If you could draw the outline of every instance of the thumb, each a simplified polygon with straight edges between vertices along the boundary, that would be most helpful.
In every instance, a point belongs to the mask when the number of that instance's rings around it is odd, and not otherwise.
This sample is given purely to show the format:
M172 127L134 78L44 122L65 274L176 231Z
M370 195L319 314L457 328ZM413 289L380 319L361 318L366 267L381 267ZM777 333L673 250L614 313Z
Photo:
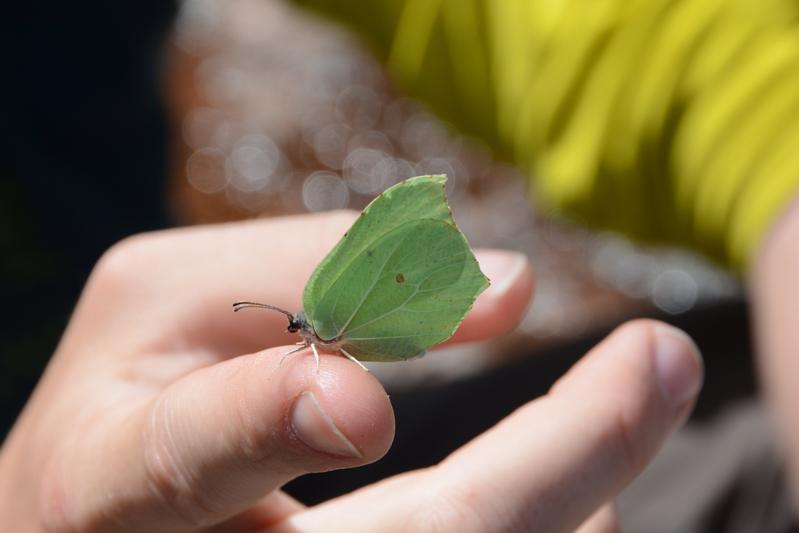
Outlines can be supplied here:
M301 474L357 466L377 460L388 450L394 434L393 413L387 395L374 377L340 356L323 356L318 373L312 357L300 353L280 362L288 348L282 347L238 358L196 371L166 389L143 415L135 432L142 436L119 445L124 450L116 455L127 464L106 469L109 473L131 472L135 479L109 480L110 492L119 500L117 522L128 524L135 530L176 529L214 524L240 512L261 500L263 496Z

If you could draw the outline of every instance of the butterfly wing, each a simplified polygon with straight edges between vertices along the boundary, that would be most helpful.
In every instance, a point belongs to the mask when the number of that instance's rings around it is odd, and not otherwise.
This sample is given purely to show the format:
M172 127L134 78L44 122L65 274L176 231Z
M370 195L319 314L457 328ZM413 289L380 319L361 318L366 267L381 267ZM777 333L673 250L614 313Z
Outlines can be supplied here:
M326 339L341 338L345 350L360 360L371 361L390 361L403 360L421 354L431 346L449 338L456 330L476 298L489 285L459 228L447 222L435 219L423 219L408 222L380 236L356 256L322 296L309 319L320 337Z
M386 190L368 205L347 233L318 266L311 276L304 289L303 306L306 315L312 322L320 314L315 310L318 304L340 276L349 269L352 262L383 236L408 222L423 219L434 219L454 223L446 201L444 189L446 177L441 175L415 177L404 181Z

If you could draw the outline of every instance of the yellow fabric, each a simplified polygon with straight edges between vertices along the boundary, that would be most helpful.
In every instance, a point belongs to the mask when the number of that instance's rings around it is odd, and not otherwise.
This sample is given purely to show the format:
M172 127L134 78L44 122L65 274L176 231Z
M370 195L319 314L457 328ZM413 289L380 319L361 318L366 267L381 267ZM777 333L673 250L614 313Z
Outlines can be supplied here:
M421 98L448 121L493 145L497 151L530 173L538 199L546 206L595 225L615 229L646 241L678 243L698 247L711 256L738 269L745 268L765 231L799 187L799 1L790 0L375 0L297 0L346 21L365 36L406 91Z

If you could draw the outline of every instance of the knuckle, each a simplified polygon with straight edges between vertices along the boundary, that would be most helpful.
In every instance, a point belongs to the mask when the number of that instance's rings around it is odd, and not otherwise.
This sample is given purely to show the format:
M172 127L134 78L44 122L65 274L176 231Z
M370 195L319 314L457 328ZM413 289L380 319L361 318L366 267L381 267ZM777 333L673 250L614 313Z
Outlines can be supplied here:
M509 521L507 516L500 516L500 513L487 508L486 500L482 493L486 491L486 487L473 485L457 485L449 483L434 491L429 498L420 499L420 504L409 518L408 531L422 531L432 533L443 533L453 531L458 531L464 533L488 531L500 531L513 530L506 527Z
M150 251L153 238L151 234L145 233L127 237L111 246L99 259L93 270L90 281L90 285L102 285L104 290L126 288L131 281L147 268L151 255Z
M610 431L611 435L610 440L612 444L613 456L617 458L621 471L625 477L632 475L643 467L646 461L645 456L639 444L639 440L629 420L623 411L618 411L614 419L614 424Z
M179 459L180 455L172 427L172 406L165 395L153 405L144 434L144 469L145 481L151 495L179 525L197 527L206 524L214 515L204 498L195 474Z
M68 512L69 506L69 491L62 473L60 463L56 462L50 464L46 470L46 474L42 478L42 484L39 502L39 523L42 530L48 533L71 533L78 530L75 518Z
M252 465L269 462L275 453L275 429L262 421L262 417L258 416L259 406L253 404L253 395L248 392L248 387L241 387L233 391L233 400L237 408L233 412L230 422L240 460L246 464ZM257 368L252 370L257 373Z
M240 358L205 370L208 379L213 382L236 384L222 389L218 404L228 406L224 411L225 417L224 435L219 438L224 440L227 450L232 454L231 459L237 464L252 466L269 461L276 454L278 446L285 435L272 423L265 420L262 387L264 379L271 379L271 371L264 367L260 358Z

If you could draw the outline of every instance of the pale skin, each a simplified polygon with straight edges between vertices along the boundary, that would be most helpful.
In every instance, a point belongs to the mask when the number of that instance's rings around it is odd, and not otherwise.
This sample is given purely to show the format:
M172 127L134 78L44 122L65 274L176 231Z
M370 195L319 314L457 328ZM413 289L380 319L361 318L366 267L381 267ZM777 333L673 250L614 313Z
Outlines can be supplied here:
M761 246L748 279L752 298L760 375L770 406L780 445L788 467L795 509L799 509L799 418L799 299L799 202L795 199L775 224Z
M231 302L253 298L296 311L307 276L352 222L353 213L336 213L167 231L130 238L111 249L96 266L50 365L0 453L0 531L96 532L159 531L293 532L298 531L564 531L603 532L617 529L611 501L645 466L669 434L686 419L702 381L702 362L691 340L677 330L652 320L625 324L592 350L543 397L534 399L439 464L391 478L315 507L306 507L279 490L283 484L305 473L353 467L377 460L388 450L395 432L390 400L375 377L339 355L322 353L318 372L308 350L281 360L296 338L285 332L285 317L278 313L232 313ZM520 319L532 295L533 274L525 258L507 251L478 250L477 257L492 282L451 342L487 339L506 333Z

